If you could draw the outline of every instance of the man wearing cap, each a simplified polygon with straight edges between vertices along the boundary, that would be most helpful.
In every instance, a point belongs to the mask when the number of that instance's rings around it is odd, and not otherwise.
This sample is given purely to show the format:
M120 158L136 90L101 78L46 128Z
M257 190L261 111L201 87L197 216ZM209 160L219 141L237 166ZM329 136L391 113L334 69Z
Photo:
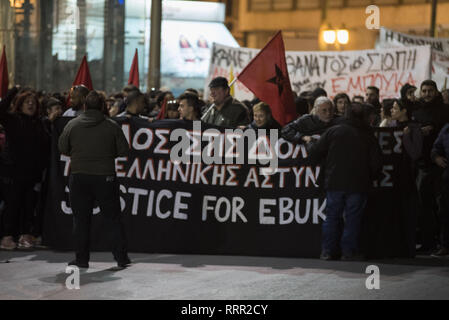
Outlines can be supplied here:
M233 98L230 94L230 90L227 79L223 77L217 77L212 80L209 85L210 91L210 95L213 101L213 105L205 114L202 119L203 122L219 126L234 128L242 125L246 125L250 123L247 108L239 101Z

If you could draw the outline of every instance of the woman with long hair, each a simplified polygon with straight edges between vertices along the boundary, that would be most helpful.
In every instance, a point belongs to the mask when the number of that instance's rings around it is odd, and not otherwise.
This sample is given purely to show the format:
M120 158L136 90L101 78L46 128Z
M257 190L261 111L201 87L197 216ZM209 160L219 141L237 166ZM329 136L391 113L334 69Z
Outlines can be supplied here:
M36 185L41 182L43 173L49 154L49 138L39 114L40 104L35 93L31 91L26 91L17 96L9 111L7 103L0 106L0 124L5 128L6 142L0 156L0 186L5 202L5 207L2 219L2 238L0 244L0 249L13 250L17 248L30 249L34 246L32 234L33 216L37 200L35 192Z

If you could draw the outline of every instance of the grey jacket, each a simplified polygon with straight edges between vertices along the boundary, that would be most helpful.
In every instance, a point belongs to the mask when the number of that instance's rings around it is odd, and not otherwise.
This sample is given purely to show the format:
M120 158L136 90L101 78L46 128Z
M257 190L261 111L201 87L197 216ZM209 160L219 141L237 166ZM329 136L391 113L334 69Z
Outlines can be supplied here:
M129 146L124 134L118 124L112 120L106 118L101 111L92 109L85 112L76 118L68 122L59 138L59 150L63 154L71 157L71 173L78 174L105 175L115 175L115 158L126 156L129 151Z

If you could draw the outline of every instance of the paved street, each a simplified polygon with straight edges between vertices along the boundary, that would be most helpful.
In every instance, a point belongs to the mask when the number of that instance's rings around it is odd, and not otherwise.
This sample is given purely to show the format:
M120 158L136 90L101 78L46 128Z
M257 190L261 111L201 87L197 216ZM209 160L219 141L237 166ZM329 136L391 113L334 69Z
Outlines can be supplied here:
M67 290L66 285L66 263L72 259L72 253L46 251L10 252L0 251L0 299L161 299L165 300L178 299L204 300L209 299L259 300L336 299L449 299L449 260L439 260L427 257L419 257L415 259L354 262L333 261L329 262L313 259L278 258L231 256L182 255L154 254L130 254L133 264L129 269L118 271L110 270L115 266L110 253L93 253L89 269L80 273L80 290ZM380 290L368 290L365 285L368 276L365 272L368 265L377 265L380 271Z

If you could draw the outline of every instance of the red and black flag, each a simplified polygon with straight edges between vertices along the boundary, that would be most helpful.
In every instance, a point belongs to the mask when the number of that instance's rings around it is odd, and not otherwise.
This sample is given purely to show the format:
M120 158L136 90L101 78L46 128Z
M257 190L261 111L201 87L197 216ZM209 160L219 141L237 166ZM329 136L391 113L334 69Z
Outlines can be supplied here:
M285 54L285 50L281 31L279 31L245 68L244 68L237 78L262 101L268 104L271 108L273 117L283 126L296 118L296 110L287 68Z

